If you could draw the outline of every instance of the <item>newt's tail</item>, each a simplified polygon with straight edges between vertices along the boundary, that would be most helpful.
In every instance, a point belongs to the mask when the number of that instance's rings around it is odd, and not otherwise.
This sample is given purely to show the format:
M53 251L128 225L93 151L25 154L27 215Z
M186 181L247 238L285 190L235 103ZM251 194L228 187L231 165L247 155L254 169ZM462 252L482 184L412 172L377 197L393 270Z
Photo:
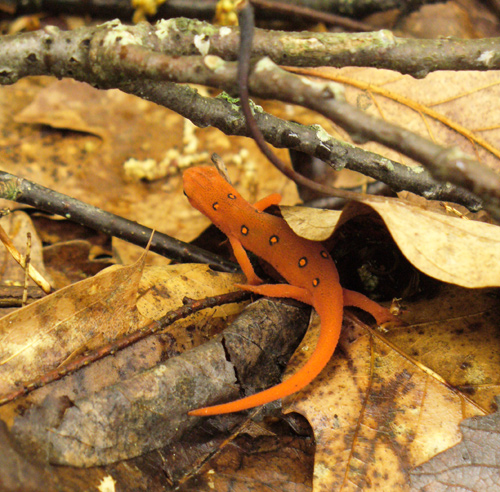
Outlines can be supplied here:
M198 409L187 412L192 416L208 416L235 412L244 410L268 403L295 393L310 383L321 372L332 356L337 345L341 329L343 308L342 299L336 307L330 298L330 305L325 307L315 306L321 318L321 327L316 349L302 369L280 384L258 393L232 402Z

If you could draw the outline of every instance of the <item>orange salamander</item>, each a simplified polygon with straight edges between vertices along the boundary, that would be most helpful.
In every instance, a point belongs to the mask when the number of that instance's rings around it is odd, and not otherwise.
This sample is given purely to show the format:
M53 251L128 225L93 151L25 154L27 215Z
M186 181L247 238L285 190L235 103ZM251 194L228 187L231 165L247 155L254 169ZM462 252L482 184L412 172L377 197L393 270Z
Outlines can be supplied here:
M310 383L322 370L330 359L337 345L342 325L343 306L356 306L372 314L378 324L397 319L386 309L359 293L342 289L336 267L331 257L321 243L298 237L283 219L263 212L267 207L280 202L281 196L275 193L251 205L212 167L204 166L187 169L183 174L184 190L190 204L204 214L228 237L236 258L247 278L247 284L238 287L264 296L292 298L313 306L321 318L321 327L316 349L302 369L280 384L263 391L232 402L198 409L188 412L193 416L207 416L246 410L285 397L298 391ZM255 274L245 249L268 261L290 284L262 284L262 280Z

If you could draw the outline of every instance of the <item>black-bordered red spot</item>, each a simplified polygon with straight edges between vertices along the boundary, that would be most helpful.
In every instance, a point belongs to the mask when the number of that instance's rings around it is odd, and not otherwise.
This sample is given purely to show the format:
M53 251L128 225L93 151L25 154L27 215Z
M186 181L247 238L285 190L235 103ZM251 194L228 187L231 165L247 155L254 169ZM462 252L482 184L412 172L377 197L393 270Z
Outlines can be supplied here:
M245 236L247 236L249 232L249 230L247 226L243 225L241 227L241 234Z
M215 202L212 204L212 208L217 211L219 207L219 202Z
M269 244L272 246L278 243L279 241L279 236L275 235L272 235L269 239Z
M233 193L229 193L227 196L229 199L234 200L236 199L236 197Z
M308 265L308 261L307 257L301 257L298 262L298 263L299 268L303 268Z
M325 258L326 259L330 258L329 257L328 253L324 250L323 249L320 253L321 257Z
M313 287L317 287L320 283L320 279L318 278L314 278L312 282Z

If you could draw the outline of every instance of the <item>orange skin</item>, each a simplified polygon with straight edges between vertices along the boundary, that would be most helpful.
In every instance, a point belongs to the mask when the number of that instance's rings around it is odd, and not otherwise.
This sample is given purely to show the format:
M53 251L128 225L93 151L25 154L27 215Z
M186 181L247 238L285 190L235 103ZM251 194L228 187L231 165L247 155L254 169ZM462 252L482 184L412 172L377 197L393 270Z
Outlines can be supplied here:
M389 311L359 293L342 289L335 264L321 243L298 237L283 219L263 212L269 205L280 203L281 196L275 193L251 206L214 168L202 166L188 169L183 176L185 193L191 205L208 217L228 237L237 260L247 278L247 284L238 287L264 296L292 298L313 306L321 318L321 330L315 351L301 370L282 383L258 393L229 403L191 410L189 416L206 416L235 412L259 406L295 393L313 381L329 361L337 345L341 329L344 305L356 306L372 314L379 324L395 319ZM245 249L264 259L280 273L290 284L262 284L262 280L256 275L246 253Z

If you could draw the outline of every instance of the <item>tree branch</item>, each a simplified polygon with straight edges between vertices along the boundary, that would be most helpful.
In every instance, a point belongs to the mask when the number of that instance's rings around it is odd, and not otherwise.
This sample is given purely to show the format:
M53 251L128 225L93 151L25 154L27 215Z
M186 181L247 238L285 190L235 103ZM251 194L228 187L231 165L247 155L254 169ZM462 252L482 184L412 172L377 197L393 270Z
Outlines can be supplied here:
M341 33L290 32L256 29L252 52L252 58L269 57L275 64L300 67L316 67L323 66L338 67L355 66L384 68L422 78L432 71L443 70L494 70L500 68L500 38L491 38L467 40L457 39L409 39L396 37L388 30L364 33ZM72 66L76 69L88 59L88 51L93 40L98 37L101 49L116 44L141 46L146 49L173 56L214 55L229 61L237 60L239 43L239 27L218 27L205 22L183 18L158 21L154 26L144 22L134 26L124 26L117 19L95 27L84 27L64 32L51 25L39 31L1 37L2 49L0 53L0 85L10 84L25 76L46 74L49 68L54 72L60 72L62 76L71 76ZM55 67L50 54L69 63Z
M203 98L190 89L166 83L164 79L209 85L236 93L236 64L214 56L192 56L196 52L214 52L232 57L237 41L234 37L239 30L227 27L219 28L200 22L181 19L160 22L154 26L144 23L134 27L122 26L117 20L95 28L85 28L63 33L55 28L4 39L6 48L0 54L0 82L10 83L25 75L54 75L58 77L72 77L103 88L115 87L164 105L180 113L201 127L212 125L228 134L248 135L242 117L230 98L215 100ZM255 110L255 115L267 141L278 147L289 147L315 156L340 168L345 166L384 181L396 190L404 189L422 194L427 197L458 201L475 210L480 203L473 195L451 188L447 182L453 182L484 198L488 209L496 215L500 215L498 175L454 149L446 149L408 131L372 117L340 100L341 86L328 82L312 82L280 69L266 58L256 64L250 76L250 90L254 95L300 104L320 112L356 136L381 142L427 165L438 179L446 182L441 185L417 168L408 168L343 143L336 142L321 129L287 123ZM300 46L305 39L315 39L316 33L282 33L257 30L257 38L296 40ZM353 48L350 42L366 48L369 39L374 40L374 34L364 35L351 35L344 50ZM338 35L325 34L331 46L341 44ZM182 59L165 55L159 51L185 55ZM262 54L257 41L252 52Z

